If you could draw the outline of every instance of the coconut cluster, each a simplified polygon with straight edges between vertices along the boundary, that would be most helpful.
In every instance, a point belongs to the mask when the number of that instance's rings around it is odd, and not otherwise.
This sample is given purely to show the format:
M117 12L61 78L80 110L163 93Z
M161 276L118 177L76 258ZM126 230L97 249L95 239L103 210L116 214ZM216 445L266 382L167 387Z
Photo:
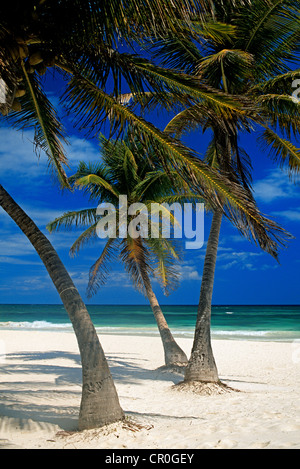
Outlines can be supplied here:
M13 63L14 63L18 69L20 64L23 70L28 74L31 74L36 72L40 75L44 75L46 73L47 67L51 67L55 65L55 61L57 58L53 52L43 50L40 43L37 39L31 39L27 41L21 38L17 38L9 49L9 53ZM15 111L21 111L21 103L18 98L20 98L25 95L26 91L24 84L24 74L19 75L17 72L14 87L13 95L10 100L10 110ZM7 114L7 110L1 109L0 110L3 114Z

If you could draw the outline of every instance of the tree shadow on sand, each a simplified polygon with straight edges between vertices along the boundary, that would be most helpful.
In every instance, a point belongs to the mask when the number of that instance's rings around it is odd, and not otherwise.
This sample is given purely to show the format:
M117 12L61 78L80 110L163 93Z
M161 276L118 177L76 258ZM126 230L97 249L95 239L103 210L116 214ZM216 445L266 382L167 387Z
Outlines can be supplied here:
M9 381L0 383L2 402L0 406L0 417L17 418L21 421L33 420L38 423L42 422L60 426L63 430L71 430L76 428L78 419L81 396L81 385L82 381L80 356L79 354L60 351L51 351L47 352L22 352L6 355L5 363L2 368L2 373L9 375ZM118 353L107 356L112 376L116 384L129 384L142 385L145 380L152 380L169 381L170 388L178 388L183 379L185 366L171 368L163 366L156 369L147 369L147 360L144 367L139 365L140 356L133 354L126 354ZM59 363L60 358L68 361L64 366ZM77 404L69 404L75 400ZM12 379L15 373L16 379ZM59 399L60 405L56 404Z

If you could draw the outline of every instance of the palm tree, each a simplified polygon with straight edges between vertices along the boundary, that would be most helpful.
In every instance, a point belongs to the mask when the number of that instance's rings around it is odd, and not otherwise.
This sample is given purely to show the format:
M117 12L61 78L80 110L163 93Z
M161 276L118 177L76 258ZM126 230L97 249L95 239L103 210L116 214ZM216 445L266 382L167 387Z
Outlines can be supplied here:
M109 118L112 132L132 131L145 145L155 147L162 164L167 160L186 180L196 179L201 181L201 196L211 195L212 188L226 200L246 213L250 223L261 224L259 243L269 244L268 225L244 192L225 177L204 164L195 152L165 134L131 110L129 105L124 105L124 96L121 92L124 79L138 103L143 106L147 89L154 93L166 110L174 107L174 103L185 104L202 99L206 99L228 111L237 110L243 113L243 108L249 106L249 102L213 89L203 81L188 75L159 67L133 54L118 52L119 37L130 45L133 40L140 41L146 35L162 38L173 31L186 31L191 12L203 18L206 10L214 12L213 2L176 0L165 0L163 10L159 1L143 2L114 2L111 7L99 0L92 3L88 0L72 2L68 0L63 6L58 2L40 1L38 6L31 2L25 4L15 1L1 11L2 32L0 36L1 51L0 64L0 74L5 83L7 99L1 109L5 113L10 108L14 110L8 117L8 121L19 129L31 127L35 130L34 142L37 148L45 151L51 167L64 185L68 184L65 169L67 158L63 147L65 133L44 91L41 77L49 67L61 72L65 82L62 105L73 116L75 127L86 131L86 136L97 135L103 123ZM250 2L241 0L242 5Z
M5 100L0 105L0 110L6 115L10 109L7 121L18 129L34 128L34 142L37 149L44 151L48 157L50 166L62 184L67 185L68 181L65 171L67 159L63 145L65 141L65 131L43 89L43 76L48 68L62 72L62 76L68 83L64 102L69 112L74 113L75 125L96 133L100 124L109 116L114 131L129 125L142 139L146 146L150 144L155 147L163 164L166 158L186 179L195 174L202 181L203 193L213 188L223 195L228 202L238 206L242 210L246 207L250 220L258 220L261 227L260 242L269 245L268 225L242 190L201 162L195 153L142 119L120 102L120 85L122 76L141 103L144 96L144 85L156 92L162 104L167 107L175 99L180 103L205 98L229 109L241 108L240 102L216 92L197 80L152 65L148 62L116 51L121 38L129 43L132 39L139 40L146 34L161 36L170 31L180 31L189 20L191 11L197 13L199 4L204 14L204 1L165 0L163 6L159 0L140 2L107 2L98 0L52 1L42 0L38 2L14 0L0 6L0 68L1 90L5 87ZM97 336L93 332L93 345L96 358L86 372L87 361L83 358L83 393L79 424L80 429L98 426L115 420L124 414L118 404L118 413L103 398L103 381L108 385L112 380L107 378L106 364L101 371L98 364L103 362L102 351ZM1 185L1 205L18 224L25 235L29 235L27 228L29 224L34 233L30 240L38 253L40 244L49 242L24 213L18 218L21 209ZM67 301L65 288L57 288L70 317L81 315L82 303L74 286L69 281ZM52 249L52 267L46 254L42 259L49 271L61 262ZM86 347L85 356L89 355L90 341L83 340L80 347ZM111 75L113 79L113 88L106 86ZM115 389L111 386L107 395L115 396ZM75 320L72 327L77 328L80 321ZM80 336L80 327L75 335Z
M34 142L37 149L44 151L55 174L63 185L67 185L66 167L67 159L63 145L66 141L64 129L43 89L42 77L49 67L61 71L67 80L72 76L77 85L86 73L97 82L99 93L107 81L109 73L113 72L115 86L124 69L114 61L114 48L120 39L129 42L133 39L139 40L146 34L161 34L166 30L178 29L189 19L191 11L198 11L199 4L203 10L204 1L165 0L163 9L159 0L141 2L113 2L82 0L51 1L13 0L0 6L0 76L1 96L0 111L5 117L8 113L7 122L19 129L34 128ZM78 427L82 429L103 425L123 418L123 414L104 354L86 308L77 290L49 241L1 185L0 188L0 203L31 242L44 264L59 294L75 330L81 355L83 374L82 397ZM134 91L142 93L142 80L133 81L128 69L125 78ZM111 109L118 99L103 91L103 99L110 100Z
M170 366L188 364L186 355L176 342L171 332L152 287L150 278L154 276L159 279L167 295L178 283L178 274L175 263L179 258L178 251L171 240L160 235L152 237L143 232L140 223L138 227L139 231L137 238L127 227L135 219L135 215L129 215L126 221L119 208L115 236L108 238L100 256L90 269L89 282L87 291L89 298L106 282L108 275L110 262L117 259L121 261L130 276L135 287L145 295L148 299L156 321L163 345L166 366ZM107 140L103 135L100 140L101 144L102 162L95 166L82 162L74 175L70 177L70 182L85 191L92 201L96 201L97 205L103 203L112 203L114 207L119 207L119 196L126 197L127 205L142 204L150 211L153 204L162 203L170 196L170 180L165 171L151 165L151 153L145 158L145 149L136 142ZM80 235L71 248L71 254L76 254L83 245L97 237L98 223L100 218L96 209L86 209L78 211L68 212L47 225L48 230L52 232L61 228L69 229L73 226L87 226L86 230ZM146 215L145 222L149 230L159 230L159 221L150 220ZM164 206L168 217L173 224L177 222L168 207ZM121 236L122 228L126 227L126 233ZM172 174L175 179L177 174Z
M77 338L82 364L82 394L78 426L79 430L105 425L123 419L124 415L119 403L117 392L102 348L86 307L78 291L56 252L50 242L29 217L0 185L0 202L2 207L20 228L32 244L47 270L52 281L58 292L71 321Z
M207 159L219 172L224 173L234 182L239 181L251 198L253 198L249 176L250 158L239 145L238 136L242 131L259 132L259 140L271 155L292 173L300 172L300 152L292 142L291 137L299 135L300 106L291 96L291 88L292 80L300 76L300 70L290 70L291 63L295 63L298 51L299 37L299 1L283 1L273 2L254 0L248 7L238 6L234 8L222 2L214 1L214 16L203 24L195 22L194 33L172 37L158 44L157 55L163 60L163 64L172 66L205 80L216 89L222 90L229 94L249 96L253 103L253 109L240 114L234 111L228 117L218 105L214 106L204 100L179 112L167 126L166 131L178 136L192 129L201 128L212 132L212 140L206 154ZM189 385L192 381L219 383L219 377L212 350L210 333L211 307L217 253L223 210L213 208L213 218L205 258L193 347L183 382ZM274 242L269 252L277 259L279 238L274 238ZM247 217L243 217L240 223L248 225ZM248 232L253 238L252 226Z

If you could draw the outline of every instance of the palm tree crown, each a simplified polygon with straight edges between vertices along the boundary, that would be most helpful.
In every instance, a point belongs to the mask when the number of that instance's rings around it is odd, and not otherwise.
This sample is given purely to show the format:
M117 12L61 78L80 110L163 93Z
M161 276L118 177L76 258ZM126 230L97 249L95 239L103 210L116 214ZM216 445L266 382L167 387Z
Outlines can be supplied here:
M268 154L295 175L300 170L300 151L295 145L291 137L299 137L300 104L292 98L292 80L300 76L300 70L290 69L299 59L299 1L287 2L288 1L273 2L253 0L248 8L242 5L233 7L223 2L214 2L214 17L208 17L206 23L194 22L194 29L184 35L170 36L168 40L156 42L155 56L164 65L171 66L205 82L214 88L232 95L247 97L252 103L252 107L244 108L242 112L226 109L205 99L201 99L191 106L185 106L170 122L164 131L179 138L183 134L198 128L211 131L212 139L206 153L206 161L230 179L234 183L239 182L244 188L250 200L254 200L251 194L251 159L241 147L238 136L243 132L254 133L259 143ZM276 257L281 243L282 230L274 231L275 235L268 248L262 235L263 225L258 217L254 222L249 213L242 212L237 205L238 217L231 217L239 229ZM228 210L232 209L223 198Z
M71 184L81 188L86 192L91 200L100 203L112 203L118 210L119 196L126 196L128 206L137 203L142 203L150 214L151 204L166 202L170 200L184 200L184 191L181 181L174 172L173 176L173 185L165 171L154 166L150 159L144 157L144 151L142 146L136 142L133 147L129 141L119 141L109 140L101 136L102 160L100 164L94 165L81 162L75 174L69 178ZM129 229L125 238L119 236L121 230L122 220L118 213L115 237L109 238L99 258L91 268L88 294L94 294L99 286L105 282L107 277L107 267L110 260L116 259L116 252L119 252L119 256L137 288L144 291L144 284L143 279L156 275L161 279L166 292L170 291L177 284L178 276L175 265L179 257L179 251L172 239L150 236L150 216L149 220L149 236L132 237ZM68 212L47 225L50 232L61 228L82 227L88 227L71 247L71 253L75 254L89 241L97 239L97 225L100 218L97 214L97 208L92 208L73 212ZM128 219L124 223L127 228L137 215L128 215ZM178 223L171 212L168 212L171 223ZM159 221L153 221L157 229L159 229ZM174 188L174 181L178 184Z

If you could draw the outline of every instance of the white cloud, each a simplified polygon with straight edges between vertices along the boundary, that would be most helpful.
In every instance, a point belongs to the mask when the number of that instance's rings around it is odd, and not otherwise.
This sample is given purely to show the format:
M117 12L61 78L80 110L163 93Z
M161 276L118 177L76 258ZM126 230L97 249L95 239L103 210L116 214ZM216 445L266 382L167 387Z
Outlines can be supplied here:
M30 176L30 180L35 179L35 185L38 181L36 179L48 173L48 161L47 157L44 153L40 153L40 157L34 152L33 137L33 131L27 130L22 132L11 128L0 128L0 138L1 142L0 157L0 173L7 178L8 176L18 177L17 183L29 182L27 180ZM77 166L78 162L82 160L87 161L99 161L100 157L100 151L96 144L90 141L72 135L69 140L69 145L64 145L65 152L69 162L70 169L65 170L71 174ZM22 180L26 176L26 181Z
M266 263L262 264L262 256L266 256L264 252L238 251L234 251L233 248L221 248L217 258L217 268L224 270L228 270L232 268L243 270L248 270L252 271L261 270L266 270L270 268L276 268L277 266L273 261L269 264Z
M4 264L6 263L12 265L36 265L40 266L41 264L41 260L40 262L28 259L29 260L25 260L18 257L8 256L4 256L0 255L0 263Z
M5 278L3 278L4 282L0 287L0 291L16 291L25 293L26 292L31 293L38 290L41 291L48 291L50 290L55 291L55 288L49 277L47 273L44 275L31 275L30 277L26 276L15 277L12 284L11 280L7 283L5 283Z
M181 281L192 280L196 280L201 281L201 277L198 272L196 266L191 262L186 262L188 261L181 263L183 264L179 266L180 278L181 276Z
M278 212L273 212L273 215L284 217L287 220L296 222L300 221L300 208L297 210L285 210Z
M21 132L11 128L0 128L0 135L1 144L0 155L0 174L6 177L17 174L20 182L23 175L35 177L42 172L45 172L47 166L47 162L46 158L38 158L34 151L33 140L33 134L30 130Z
M13 234L6 232L2 232L0 240L0 255L6 256L25 256L33 254L35 252L33 247L27 238L22 233L18 234L17 233Z
M72 136L69 141L71 143L66 148L68 160L72 166L76 166L80 161L91 162L95 161L98 162L101 156L99 148L97 145L88 140L83 139L78 137Z
M297 194L299 197L300 190L299 186L297 186L289 179L288 175L279 170L272 170L266 178L256 181L253 186L255 199L262 202L267 203L273 202L274 200L281 199L294 198Z

